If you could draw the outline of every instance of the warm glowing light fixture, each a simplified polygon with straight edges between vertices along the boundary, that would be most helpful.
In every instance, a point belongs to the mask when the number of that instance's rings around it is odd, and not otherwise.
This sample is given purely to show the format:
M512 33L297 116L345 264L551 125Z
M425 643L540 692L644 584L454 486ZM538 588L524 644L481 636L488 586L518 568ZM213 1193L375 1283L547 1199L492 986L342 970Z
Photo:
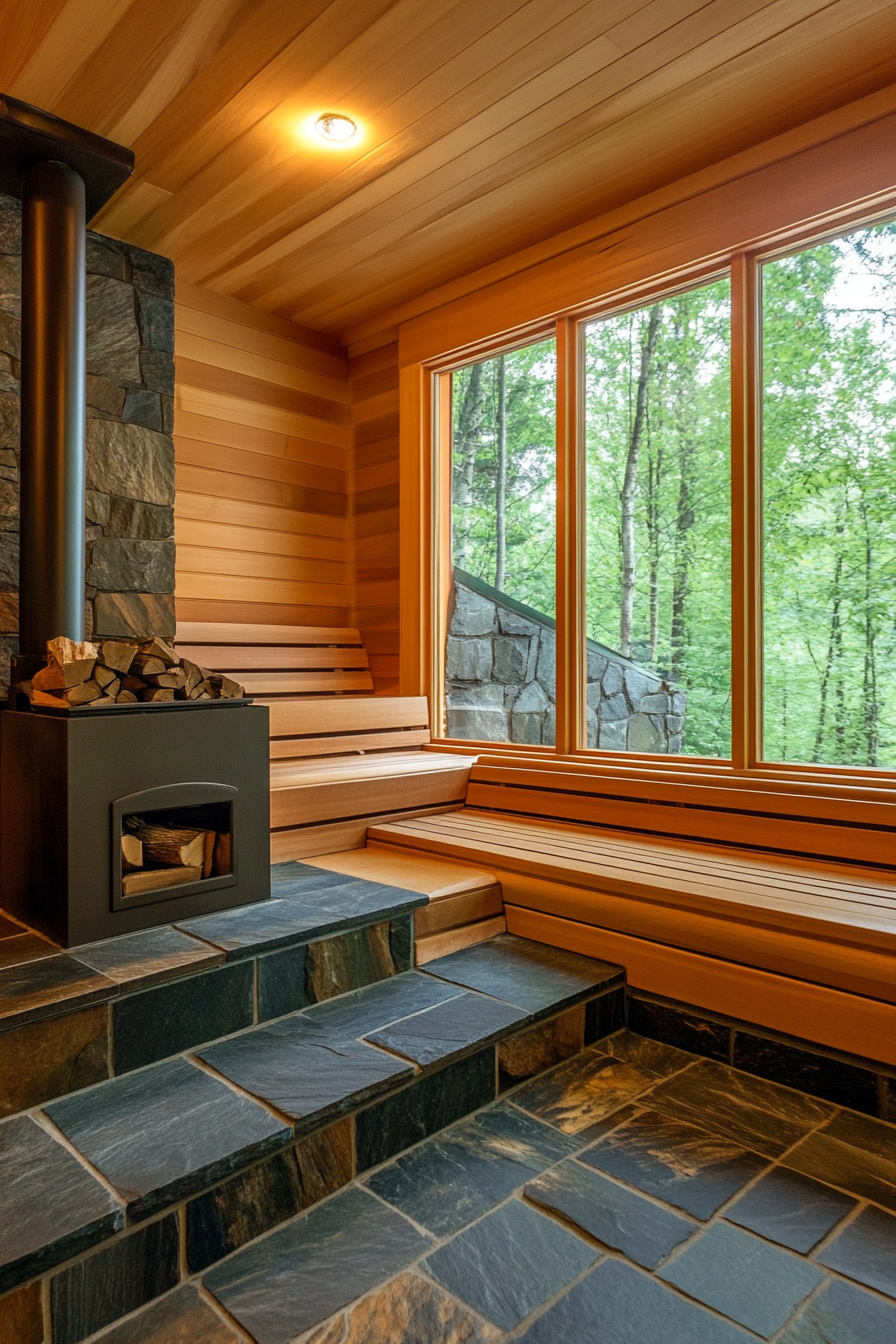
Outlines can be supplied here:
M315 131L319 138L327 142L343 144L352 140L358 135L358 127L352 119L342 114L334 113L325 113L318 117L315 123Z

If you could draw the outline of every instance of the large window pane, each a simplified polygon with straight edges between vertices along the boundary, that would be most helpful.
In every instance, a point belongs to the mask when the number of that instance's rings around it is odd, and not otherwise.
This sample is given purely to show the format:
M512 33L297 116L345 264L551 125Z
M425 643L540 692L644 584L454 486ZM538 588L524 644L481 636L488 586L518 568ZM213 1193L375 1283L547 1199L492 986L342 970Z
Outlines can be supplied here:
M451 547L453 579L445 660L448 737L531 744L553 744L555 737L555 562L556 460L555 437L556 359L554 340L548 340L463 368L452 375L452 484Z
M764 638L764 755L767 760L896 767L896 288L896 223L863 230L763 266Z
M585 343L587 550L587 745L609 750L730 756L730 285L726 279L634 311L588 324Z

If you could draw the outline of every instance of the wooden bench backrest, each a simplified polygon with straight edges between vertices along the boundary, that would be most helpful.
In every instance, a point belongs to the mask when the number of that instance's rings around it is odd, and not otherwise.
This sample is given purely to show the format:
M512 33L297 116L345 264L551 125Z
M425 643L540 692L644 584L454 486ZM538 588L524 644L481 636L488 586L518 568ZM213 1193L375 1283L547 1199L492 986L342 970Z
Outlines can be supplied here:
M372 695L373 689L367 654L357 630L339 628L192 622L182 622L177 627L176 646L180 655L214 671L225 672L243 685L247 694L271 703L283 697L359 694Z
M269 701L271 757L275 759L416 748L423 747L430 739L427 697L396 697L334 698Z
M705 841L869 864L896 866L896 803L888 788L867 788L851 801L829 796L820 788L811 796L773 792L740 779L692 775L687 779L657 778L634 766L599 773L562 762L496 756L482 756L471 772L465 803L471 807L490 811L700 841Z

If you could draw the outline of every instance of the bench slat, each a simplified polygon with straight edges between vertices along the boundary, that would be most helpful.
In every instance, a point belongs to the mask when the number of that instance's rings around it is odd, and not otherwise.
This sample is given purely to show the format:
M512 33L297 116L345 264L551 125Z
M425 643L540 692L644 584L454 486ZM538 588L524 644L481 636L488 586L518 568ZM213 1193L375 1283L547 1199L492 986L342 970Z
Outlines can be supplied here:
M429 728L428 703L426 697L372 697L353 700L314 699L276 702L270 705L270 732L272 738L307 736L318 737L323 734L366 732L384 729ZM294 754L301 753L298 745Z
M389 730L376 733L339 734L326 737L309 737L272 739L270 745L270 759L340 755L355 752L376 752L388 750L402 750L423 746L430 741L429 729L408 729Z
M287 646L344 644L364 647L358 629L346 628L297 626L266 624L248 624L205 622L181 622L177 624L176 644L283 645Z
M296 694L318 694L325 691L339 692L350 691L373 693L373 682L368 671L325 672L310 672L271 673L239 673L239 680L248 695L266 696Z

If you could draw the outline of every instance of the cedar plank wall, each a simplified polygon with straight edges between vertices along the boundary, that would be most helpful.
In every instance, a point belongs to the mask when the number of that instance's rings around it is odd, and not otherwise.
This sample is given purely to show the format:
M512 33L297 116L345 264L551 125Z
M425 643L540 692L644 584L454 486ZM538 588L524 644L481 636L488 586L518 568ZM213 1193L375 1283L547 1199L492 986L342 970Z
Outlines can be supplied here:
M357 627L368 652L376 694L398 694L399 586L399 437L398 345L387 344L348 361L353 407L354 437L351 500L351 521L354 550L354 600L350 624Z
M352 586L349 523L351 413L345 353L335 340L235 300L183 283L176 284L176 600L178 619L344 626L350 624Z

